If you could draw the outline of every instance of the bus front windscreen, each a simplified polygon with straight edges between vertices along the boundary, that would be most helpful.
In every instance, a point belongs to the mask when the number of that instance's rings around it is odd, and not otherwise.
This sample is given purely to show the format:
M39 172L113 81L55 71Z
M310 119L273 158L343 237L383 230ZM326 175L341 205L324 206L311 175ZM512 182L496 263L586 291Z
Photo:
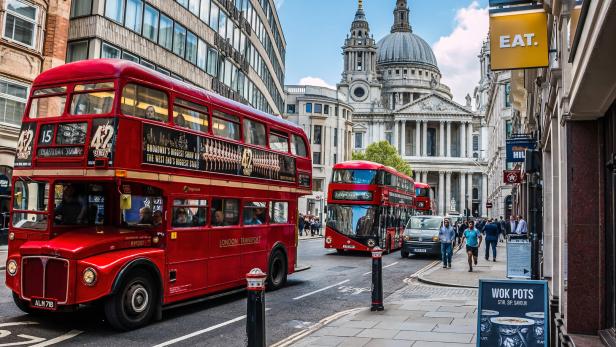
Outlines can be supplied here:
M416 196L419 197L429 197L429 189L427 188L417 188L415 189L416 193Z
M328 205L328 217L327 226L338 232L347 236L373 236L373 226L375 226L377 214L376 206L356 205Z
M332 183L354 184L376 184L377 172L376 170L357 170L337 169L339 170L334 170Z

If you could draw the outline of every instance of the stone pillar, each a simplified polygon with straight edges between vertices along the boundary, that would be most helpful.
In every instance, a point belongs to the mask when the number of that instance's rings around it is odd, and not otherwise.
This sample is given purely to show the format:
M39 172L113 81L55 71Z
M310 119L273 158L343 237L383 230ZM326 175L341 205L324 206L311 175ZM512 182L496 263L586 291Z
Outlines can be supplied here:
M392 137L393 139L393 144L392 144L396 149L398 153L400 153L399 144L399 126L398 121L394 119L394 132Z
M421 136L420 132L421 126L421 121L419 120L416 121L415 136L415 156L420 157L421 155L421 150L420 152L421 146L420 147L421 140L420 142Z
M427 147L428 142L427 141L427 135L428 123L429 122L425 121L423 123L423 135L422 148L423 146L422 152L422 154L425 158L428 154Z
M445 181L445 209L444 214L448 213L450 209L451 195L451 178L452 172L447 170L446 174Z
M464 212L466 199L465 194L466 196L466 173L460 173L460 179L459 177L460 187L460 197L458 201L458 210L462 215Z
M470 122L467 127L468 132L467 147L467 155L469 158L473 158L473 124L474 123Z
M473 173L469 173L468 175L467 173L467 180L468 198L467 205L468 203L468 208L471 212L472 215L473 201L472 191L473 181Z
M404 157L406 156L406 120L402 120L401 123L401 156Z
M439 190L438 199L438 213L441 215L445 215L445 172L443 171L439 171L439 179L438 192Z
M449 121L447 121L447 132L446 151L446 155L447 157L451 157L451 134L452 136L451 127L451 122Z
M439 136L439 156L444 157L445 155L445 125L444 121L440 121Z
M460 125L460 157L462 158L466 158L466 134L467 136L466 128L466 124L467 123L463 122Z
M488 197L488 177L486 174L482 174L481 198L481 206L482 216L486 216L488 215L486 205Z

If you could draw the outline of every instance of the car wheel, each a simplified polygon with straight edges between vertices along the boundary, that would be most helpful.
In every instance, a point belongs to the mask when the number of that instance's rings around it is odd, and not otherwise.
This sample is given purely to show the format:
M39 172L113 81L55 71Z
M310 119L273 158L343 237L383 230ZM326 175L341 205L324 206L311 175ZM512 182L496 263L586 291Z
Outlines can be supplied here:
M137 270L131 272L123 279L119 289L115 294L107 298L104 307L105 315L110 325L116 329L123 331L132 330L144 326L149 323L154 313L159 302L158 290L155 286L152 276L145 270Z
M284 286L287 280L287 261L285 256L282 251L276 249L270 259L269 266L269 270L267 276L267 288L270 290L276 290Z

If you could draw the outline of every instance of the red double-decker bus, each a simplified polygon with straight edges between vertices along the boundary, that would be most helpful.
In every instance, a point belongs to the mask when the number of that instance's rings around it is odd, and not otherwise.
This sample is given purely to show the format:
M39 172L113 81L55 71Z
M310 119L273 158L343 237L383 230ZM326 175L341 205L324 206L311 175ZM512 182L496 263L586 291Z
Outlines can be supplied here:
M415 190L416 196L415 205L416 215L437 215L436 206L436 201L432 190L430 185L426 183L415 182Z
M333 176L328 189L328 209L325 239L325 249L335 249L342 254L345 250L368 251L378 244L386 253L401 247L404 228L409 218L414 214L413 210L415 194L414 183L413 179L389 167L368 161L351 161L336 164L333 169Z
M297 205L299 197L311 192L311 160L307 139L302 129L287 121L261 112L127 61L99 59L72 63L46 71L34 80L16 151L6 282L18 307L27 312L34 310L72 311L82 304L101 302L107 319L114 328L125 330L136 328L161 317L162 309L176 303L245 286L245 274L256 266L267 271L269 288L278 289L296 269L297 241Z

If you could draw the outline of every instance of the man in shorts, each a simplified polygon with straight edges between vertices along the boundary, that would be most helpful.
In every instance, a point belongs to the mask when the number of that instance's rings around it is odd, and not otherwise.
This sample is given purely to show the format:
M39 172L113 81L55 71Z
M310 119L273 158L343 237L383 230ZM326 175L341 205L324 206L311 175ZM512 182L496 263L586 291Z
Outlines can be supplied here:
M475 227L474 221L469 221L468 229L464 231L463 237L463 241L466 241L466 250L468 258L469 272L473 272L473 263L477 266L478 256L478 250L481 244L482 240L482 236L480 232Z

